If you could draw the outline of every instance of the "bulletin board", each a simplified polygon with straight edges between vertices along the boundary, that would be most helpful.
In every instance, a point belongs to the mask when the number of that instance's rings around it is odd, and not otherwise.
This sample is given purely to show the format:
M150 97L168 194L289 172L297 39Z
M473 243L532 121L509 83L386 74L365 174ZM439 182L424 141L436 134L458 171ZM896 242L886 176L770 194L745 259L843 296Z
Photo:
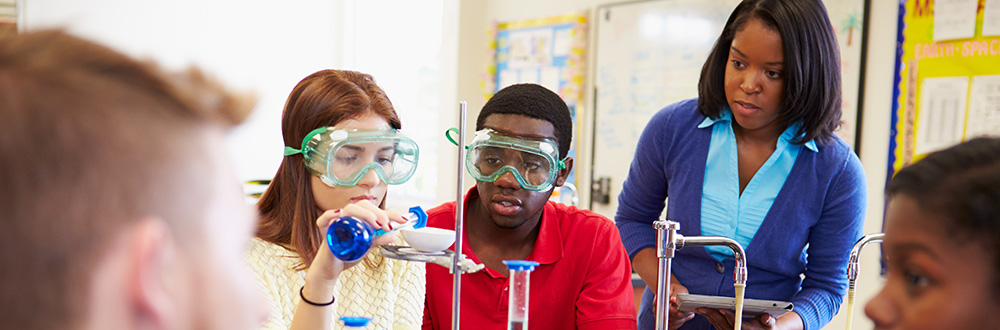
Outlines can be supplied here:
M504 87L518 83L535 83L546 87L560 95L572 109L582 100L584 81L584 73L586 64L584 55L587 47L587 13L575 13L541 18L498 23L495 27L495 41L490 46L495 65L489 68L491 78L488 82L487 100L494 93Z
M596 27L593 82L594 89L594 128L591 209L612 218L617 208L617 198L627 173L640 134L653 114L669 104L698 95L697 87L701 69L729 16L740 0L655 0L630 2L600 6L594 20ZM866 0L824 0L841 51L842 93L842 124L836 134L855 148L859 137L857 131L863 87L865 21L868 4Z
M567 104L571 112L575 137L579 131L576 109L582 100L586 63L585 55L587 47L587 11L540 18L497 23L493 30L495 34L491 48L492 65L488 70L489 79L485 80L486 99L504 87L518 83L534 83L544 86L558 94ZM574 168L566 182L572 184L576 183L577 172ZM573 146L567 156L575 158L577 148Z
M900 0L899 29L897 37L897 56L889 158L888 178L903 167L933 151L945 148L977 136L1000 136L1000 0Z

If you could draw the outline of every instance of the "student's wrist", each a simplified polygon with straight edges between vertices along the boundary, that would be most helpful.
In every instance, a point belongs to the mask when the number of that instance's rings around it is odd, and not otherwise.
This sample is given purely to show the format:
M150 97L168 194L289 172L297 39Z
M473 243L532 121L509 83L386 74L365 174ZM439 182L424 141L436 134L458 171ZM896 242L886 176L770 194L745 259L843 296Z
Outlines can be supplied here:
M335 297L332 297L332 293L330 300L325 302L318 302L314 300L316 299L311 299L306 296L304 292L306 286L302 286L299 291L300 299L306 304L318 307L324 307L332 305L335 301Z
M335 279L331 281L315 280L311 280L307 278L304 285L300 290L302 297L315 302L325 302L330 300L334 293L334 287L336 283Z
M346 264L342 265L336 264L339 262L324 242L324 244L317 253L306 274L306 279L307 281L311 280L318 283L335 283L342 271L348 267Z
M334 265L330 264L330 260L324 260L318 255L306 272L305 278L306 286L313 286L318 290L328 290L332 292L333 288L339 277L340 272L335 269ZM331 254L330 259L334 258Z
M333 269L333 265L324 265L322 261L315 260L306 273L305 282L320 286L327 287L331 289L338 279L340 274L340 272Z

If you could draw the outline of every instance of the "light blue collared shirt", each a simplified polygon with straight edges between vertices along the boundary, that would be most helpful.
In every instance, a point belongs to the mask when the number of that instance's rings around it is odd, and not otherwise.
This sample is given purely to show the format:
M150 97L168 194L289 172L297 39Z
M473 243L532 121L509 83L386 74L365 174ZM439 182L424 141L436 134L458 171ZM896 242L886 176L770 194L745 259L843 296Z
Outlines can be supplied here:
M701 205L701 225L702 235L711 236L722 236L734 239L746 249L759 228L788 176L803 146L814 152L819 152L814 140L801 145L791 143L802 123L796 123L787 128L778 139L775 150L749 182L741 195L739 189L739 177L736 139L732 126L732 113L729 107L725 106L718 119L705 118L697 127L700 129L712 127L712 134L707 158ZM705 247L711 255L720 261L734 255L729 248L720 246Z

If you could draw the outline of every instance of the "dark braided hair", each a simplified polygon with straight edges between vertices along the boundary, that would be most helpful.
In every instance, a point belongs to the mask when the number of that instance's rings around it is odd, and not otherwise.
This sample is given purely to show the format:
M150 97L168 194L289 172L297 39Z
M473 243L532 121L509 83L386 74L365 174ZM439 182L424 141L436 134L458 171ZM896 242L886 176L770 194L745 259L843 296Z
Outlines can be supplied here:
M477 118L476 130L483 129L485 118L492 114L509 114L522 115L546 121L553 125L559 150L560 158L565 158L571 146L572 136L572 121L569 109L565 102L555 93L540 85L534 84L515 84L502 89L492 96L482 109Z
M904 195L916 201L922 210L941 216L948 221L944 226L948 235L952 236L955 242L964 242L969 241L978 243L987 251L992 251L994 257L993 264L994 284L1000 277L1000 249L1000 138L976 138L944 150L932 153L921 160L900 170L893 178L888 187L889 196ZM1000 284L995 284L993 289L999 294L994 297L1000 297Z

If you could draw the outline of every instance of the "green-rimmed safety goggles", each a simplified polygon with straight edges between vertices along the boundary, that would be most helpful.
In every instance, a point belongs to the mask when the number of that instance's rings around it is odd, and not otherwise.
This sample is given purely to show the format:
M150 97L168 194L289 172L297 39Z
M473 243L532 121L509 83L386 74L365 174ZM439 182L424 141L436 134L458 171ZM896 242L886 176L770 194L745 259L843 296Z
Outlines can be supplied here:
M300 153L304 155L304 164L310 171L319 176L324 183L331 187L336 186L348 187L356 185L370 170L374 170L380 179L387 184L402 184L412 177L418 164L419 148L415 142L394 129L378 130L366 130L344 129L333 127L320 127L307 134L302 143L302 150L286 146L284 155L288 156Z
M565 168L565 162L559 158L558 146L554 141L546 139L529 139L504 135L491 129L483 129L475 133L475 137L467 148L466 163L467 170L476 180L484 182L493 182L506 173L512 173L522 188L528 190L539 191L550 189L558 176L559 171ZM458 145L450 135L446 134L449 140ZM449 132L458 132L453 127Z

